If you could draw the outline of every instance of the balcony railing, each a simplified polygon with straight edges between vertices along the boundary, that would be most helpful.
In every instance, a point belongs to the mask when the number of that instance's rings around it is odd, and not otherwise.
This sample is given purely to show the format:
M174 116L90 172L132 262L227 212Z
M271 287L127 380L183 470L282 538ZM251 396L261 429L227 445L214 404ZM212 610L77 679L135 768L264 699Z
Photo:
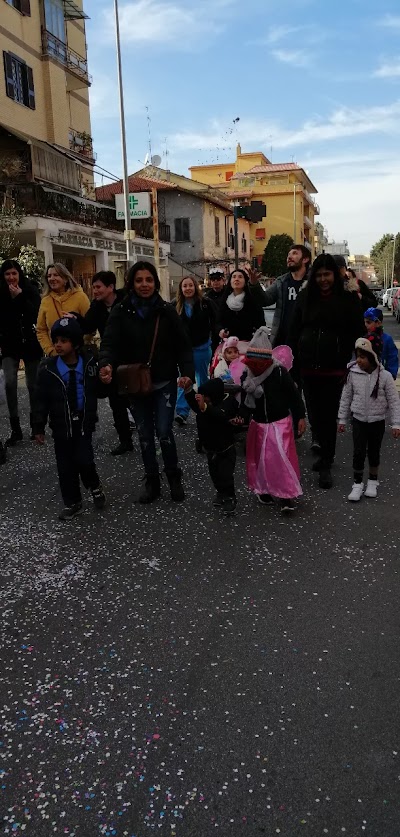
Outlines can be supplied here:
M89 200L47 187L32 183L21 185L15 185L8 187L18 205L23 210L25 215L38 215L44 217L52 217L71 222L99 228L116 230L123 232L123 222L117 220L113 209Z
M93 138L84 132L79 132L73 129L69 129L69 146L71 150L85 158L89 159L92 161L97 159L97 155L93 150Z
M42 29L42 42L43 54L51 57L60 62L68 70L78 76L89 85L92 83L92 79L88 72L88 66L86 58L80 55L70 48L68 44L60 40L47 30Z
M304 225L309 229L311 229L313 225L312 221L311 220L308 216L304 215L303 221L304 219Z
M148 219L132 220L132 228L138 236L151 239L153 238L153 218L146 218ZM169 243L171 240L170 226L162 222L159 222L159 239L164 242Z
M314 208L315 214L319 215L320 214L320 210L319 206L306 189L305 190L304 188L303 193L305 197L308 201Z

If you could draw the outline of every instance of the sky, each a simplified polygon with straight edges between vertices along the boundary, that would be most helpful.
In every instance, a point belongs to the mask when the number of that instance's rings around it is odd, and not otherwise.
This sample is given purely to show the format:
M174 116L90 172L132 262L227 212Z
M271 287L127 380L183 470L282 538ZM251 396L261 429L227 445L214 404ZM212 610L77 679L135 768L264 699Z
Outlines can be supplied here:
M244 152L261 151L275 163L295 161L305 169L317 189L322 221L331 240L348 240L351 253L365 253L386 232L400 231L400 5L394 0L296 0L119 0L129 173L142 168L151 138L151 153L161 155L163 167L189 176L189 165L234 161L238 141ZM84 7L91 20L87 21L89 68L94 80L90 91L93 134L98 165L120 178L122 170L118 100L113 0L84 0ZM97 183L110 181L98 174Z

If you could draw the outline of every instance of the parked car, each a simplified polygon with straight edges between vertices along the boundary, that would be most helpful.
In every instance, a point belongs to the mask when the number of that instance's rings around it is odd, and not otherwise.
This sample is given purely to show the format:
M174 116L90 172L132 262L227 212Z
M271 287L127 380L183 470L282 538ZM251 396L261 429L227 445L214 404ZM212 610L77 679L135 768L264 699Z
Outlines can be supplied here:
M392 310L393 298L394 292L395 294L396 288L394 287L388 289L387 296L387 301L386 305L389 310Z
M392 299L392 314L398 319L399 308L400 294L400 288L396 288L393 294Z
M384 291L382 299L382 305L388 307L388 297L389 291L391 291L394 289L392 288L388 288Z
M378 303L379 304L383 304L383 299L384 293L385 293L383 289L376 289L378 290L372 289L377 299Z

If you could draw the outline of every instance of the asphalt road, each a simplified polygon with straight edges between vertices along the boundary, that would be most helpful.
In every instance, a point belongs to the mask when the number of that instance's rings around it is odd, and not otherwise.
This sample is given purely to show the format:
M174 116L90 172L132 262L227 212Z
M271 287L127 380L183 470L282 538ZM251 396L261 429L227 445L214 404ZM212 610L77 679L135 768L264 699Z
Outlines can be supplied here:
M194 423L178 434L187 492L185 505L171 505L166 487L161 502L142 509L131 502L140 485L141 469L138 453L114 461L107 453L114 439L108 407L103 404L96 445L98 463L110 500L104 513L94 512L88 500L86 513L69 525L57 522L59 498L51 444L42 450L27 442L13 451L0 476L1 634L1 834L47 837L51 835L143 837L153 832L175 837L280 835L398 837L400 829L399 627L400 623L398 486L400 447L387 433L379 498L351 506L346 499L352 482L350 438L339 439L334 490L325 493L316 487L307 440L299 444L305 494L293 519L283 519L277 508L262 508L245 489L243 459L238 464L239 505L236 517L224 520L210 506L211 492L204 459L194 453ZM389 328L400 338L400 330L388 316Z

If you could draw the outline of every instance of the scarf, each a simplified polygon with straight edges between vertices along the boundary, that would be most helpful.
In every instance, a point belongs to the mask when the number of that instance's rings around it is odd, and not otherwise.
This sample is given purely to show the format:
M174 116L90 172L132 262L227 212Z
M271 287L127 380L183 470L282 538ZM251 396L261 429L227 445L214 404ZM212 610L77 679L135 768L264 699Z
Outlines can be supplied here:
M191 316L192 318L195 301L194 297L190 299L184 301L184 310L186 315L190 320Z
M263 372L256 377L250 369L247 376L243 382L242 387L246 391L245 406L251 409L255 409L256 403L255 404L256 399L262 397L263 393L263 383L272 373L275 368L280 365L274 358L272 364Z
M242 310L244 305L245 295L244 291L236 296L233 292L226 298L226 303L230 310L238 312Z
M159 295L157 291L148 299L145 299L136 295L133 291L131 294L131 300L134 306L137 313L142 319L146 319L149 315L154 307L157 303L159 299Z

